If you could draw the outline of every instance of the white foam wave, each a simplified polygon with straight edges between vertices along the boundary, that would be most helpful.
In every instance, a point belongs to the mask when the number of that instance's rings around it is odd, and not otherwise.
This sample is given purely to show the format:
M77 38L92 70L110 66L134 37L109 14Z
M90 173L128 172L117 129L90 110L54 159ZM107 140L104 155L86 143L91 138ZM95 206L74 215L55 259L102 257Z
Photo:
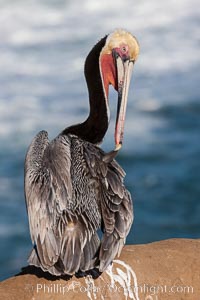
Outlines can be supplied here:
M138 104L134 109L140 111L150 111L158 109L163 103L152 94L152 87L148 81L150 77L154 79L152 84L156 84L156 80L160 75L172 72L179 72L186 74L182 80L187 80L187 76L192 73L191 69L199 65L199 55L198 46L199 33L197 23L198 16L197 7L197 0L169 0L162 3L158 0L154 0L150 2L136 0L133 5L131 0L108 2L107 0L99 1L88 0L83 2L77 1L59 1L57 4L53 2L29 1L22 0L17 2L9 1L1 1L0 6L1 10L0 21L0 37L1 41L0 54L0 68L5 71L0 74L1 87L0 104L0 137L5 136L13 133L13 128L23 131L34 131L40 124L42 128L55 124L59 127L58 120L67 119L67 124L74 120L79 121L75 112L73 117L68 113L73 105L78 108L78 103L87 109L89 103L83 102L87 97L83 75L84 58L91 47L100 37L117 27L125 27L138 37L141 47L141 54L137 63L135 73L140 90L134 89L133 99L139 99ZM128 114L126 128L127 132L135 129L135 125ZM55 106L46 101L46 107L42 104L43 98L50 97L55 94ZM144 120L141 131L148 131L149 122ZM66 117L59 112L65 108ZM163 82L158 89L162 89L167 83ZM45 112L48 112L48 117L44 118ZM60 111L56 110L56 106L61 107ZM61 99L57 94L65 95ZM64 97L68 102L62 102ZM153 88L155 94L157 88Z

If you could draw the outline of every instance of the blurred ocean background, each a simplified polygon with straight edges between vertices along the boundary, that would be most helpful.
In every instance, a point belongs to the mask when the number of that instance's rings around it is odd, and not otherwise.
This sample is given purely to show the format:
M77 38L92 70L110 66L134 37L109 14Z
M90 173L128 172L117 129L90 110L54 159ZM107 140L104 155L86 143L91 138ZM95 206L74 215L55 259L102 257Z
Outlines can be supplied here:
M126 28L136 36L141 46L141 53L135 66L129 96L124 145L117 159L126 171L126 184L134 200L135 220L127 242L132 244L149 242L176 237L181 238L200 238L200 51L200 19L199 0L170 0L166 1L154 0L148 1L140 0L106 1L88 0L84 1L74 0L0 0L0 279L4 279L19 272L21 267L27 265L27 257L31 249L31 245L23 191L23 173L25 153L32 139L39 130L44 129L48 131L51 139L65 127L84 120L88 113L88 96L83 71L85 57L94 44L102 37L116 28ZM112 121L107 135L102 146L106 151L112 149L114 144L113 134L116 106L116 92L111 90L110 99Z

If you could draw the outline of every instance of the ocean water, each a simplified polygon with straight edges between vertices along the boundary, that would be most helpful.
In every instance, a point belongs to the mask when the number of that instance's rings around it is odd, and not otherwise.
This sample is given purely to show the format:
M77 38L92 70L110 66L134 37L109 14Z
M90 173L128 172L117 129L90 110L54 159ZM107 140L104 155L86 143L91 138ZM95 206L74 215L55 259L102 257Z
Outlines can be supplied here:
M116 28L126 28L134 34L139 41L141 49L140 57L135 65L128 103L124 145L117 159L126 171L126 184L134 199L135 220L127 242L133 244L150 242L170 238L200 238L200 86L200 56L199 52L200 38L200 13L197 0L170 0L163 2L156 0L146 1L142 0L106 1L87 0L83 1L45 0L0 0L0 154L0 279L4 279L19 272L21 267L27 264L26 259L31 249L31 245L23 191L23 173L25 153L34 135L41 129L47 130L51 139L68 125L84 120L88 112L88 97L83 72L84 60L91 47L102 37ZM113 134L116 106L116 93L110 90L111 124L102 146L106 150L111 150L114 144Z

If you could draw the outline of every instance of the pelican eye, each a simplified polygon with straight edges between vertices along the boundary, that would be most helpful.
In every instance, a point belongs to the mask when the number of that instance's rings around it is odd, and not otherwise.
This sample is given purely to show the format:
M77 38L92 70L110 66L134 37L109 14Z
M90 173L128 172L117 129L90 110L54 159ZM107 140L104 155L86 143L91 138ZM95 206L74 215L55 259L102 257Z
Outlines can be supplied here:
M126 53L127 49L124 45L121 49L122 52Z

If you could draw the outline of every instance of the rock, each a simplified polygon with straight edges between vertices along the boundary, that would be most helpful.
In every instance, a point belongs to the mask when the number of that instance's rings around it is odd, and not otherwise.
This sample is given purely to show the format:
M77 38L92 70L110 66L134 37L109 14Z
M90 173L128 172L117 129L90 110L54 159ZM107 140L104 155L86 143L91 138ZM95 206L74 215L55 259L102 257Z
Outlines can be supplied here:
M90 276L79 278L74 277L62 279L58 279L45 273L34 267L26 267L21 274L6 280L0 284L0 298L6 300L56 300L67 299L96 300L123 299L146 300L200 300L200 240L184 239L173 239L169 240L151 243L150 244L125 246L120 257L114 261L112 266L95 280Z

